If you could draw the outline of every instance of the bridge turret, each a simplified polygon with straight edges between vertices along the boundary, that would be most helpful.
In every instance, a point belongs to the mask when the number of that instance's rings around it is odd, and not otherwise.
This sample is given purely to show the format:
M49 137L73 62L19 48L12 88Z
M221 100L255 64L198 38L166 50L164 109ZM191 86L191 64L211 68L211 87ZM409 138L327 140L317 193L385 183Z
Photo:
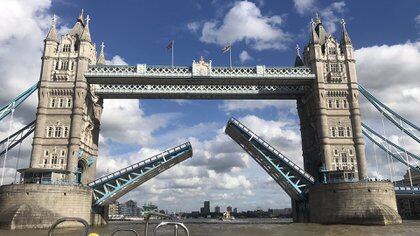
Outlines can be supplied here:
M45 40L45 46L40 81L38 111L31 158L31 168L49 170L57 175L59 179L72 182L86 183L94 179L97 154L97 147L99 132L99 119L102 109L102 100L92 94L84 75L90 65L96 64L96 50L91 38L89 26L90 17L84 18L83 9L73 28L59 39L57 34L54 23Z
M103 42L102 42L100 46L100 53L97 60L97 64L100 65L105 65L105 60L106 62L105 58L104 51L105 46Z
M305 65L304 64L300 54L300 48L298 44L296 47L296 55L295 62L294 66L296 67L300 67Z
M45 39L45 42L49 41L54 42L55 42L57 46L59 42L57 31L56 28L56 17L57 16L53 15L51 27Z
M341 22L342 26L342 32L340 42L340 48L341 52L345 57L348 60L352 60L356 59L354 57L353 51L354 52L353 46L349 35L346 28L346 23L343 18Z
M304 56L304 61L316 75L313 87L313 92L308 94L298 101L298 110L301 121L302 143L305 167L310 174L319 177L320 169L328 171L358 171L359 180L366 178L366 164L363 139L361 130L356 73L353 48L344 24L343 25L343 37L340 43L330 34L326 31L318 14L315 20L311 22L311 34L309 44L305 47Z

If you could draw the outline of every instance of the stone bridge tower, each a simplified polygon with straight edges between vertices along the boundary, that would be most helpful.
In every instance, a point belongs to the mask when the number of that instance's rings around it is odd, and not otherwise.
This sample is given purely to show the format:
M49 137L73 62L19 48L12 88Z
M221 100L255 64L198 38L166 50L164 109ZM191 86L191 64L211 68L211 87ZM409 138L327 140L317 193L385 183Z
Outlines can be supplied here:
M102 101L90 93L89 85L83 75L89 66L97 63L95 46L92 42L89 27L89 16L85 19L82 11L73 28L59 39L54 20L52 26L46 38L42 60L42 66L39 85L39 103L37 109L37 119L32 148L30 168L32 177L45 179L49 178L53 181L62 181L77 182L85 184L93 180L95 173L96 161L98 154L98 143L100 119L102 108ZM99 58L99 63L104 63L103 46ZM43 169L43 173L36 173L39 168ZM51 170L45 174L45 169Z
M367 178L367 171L365 153L365 146L361 129L361 120L358 99L358 88L353 47L345 26L346 22L342 21L342 33L340 43L325 30L318 15L315 21L311 23L311 31L310 42L304 49L304 59L302 60L299 55L295 63L299 66L305 65L311 67L316 76L312 92L304 97L298 100L298 111L301 123L302 145L305 169L320 181L324 180L336 172L345 173L361 180Z

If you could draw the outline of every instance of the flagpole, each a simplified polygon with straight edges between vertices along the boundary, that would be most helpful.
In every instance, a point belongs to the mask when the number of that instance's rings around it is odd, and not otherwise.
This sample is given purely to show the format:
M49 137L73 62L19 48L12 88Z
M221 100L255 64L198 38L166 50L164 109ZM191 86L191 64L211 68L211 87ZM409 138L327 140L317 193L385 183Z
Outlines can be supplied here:
M174 67L174 40L172 40L172 48L171 53L172 51L171 60L172 67Z
M232 58L231 54L232 48L232 46L229 42L230 47L229 51L229 55L230 67L232 70Z

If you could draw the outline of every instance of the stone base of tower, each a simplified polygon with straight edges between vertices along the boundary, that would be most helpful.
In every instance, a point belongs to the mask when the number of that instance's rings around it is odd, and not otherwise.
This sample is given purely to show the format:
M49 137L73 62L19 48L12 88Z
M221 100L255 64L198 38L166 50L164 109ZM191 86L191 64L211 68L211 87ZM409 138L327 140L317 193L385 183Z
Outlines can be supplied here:
M82 218L90 224L102 224L101 217L95 217L91 210L92 202L92 190L88 187L82 186L49 185L35 184L16 184L0 186L0 228L9 229L21 229L48 228L58 219L64 217L77 217ZM79 223L67 222L59 225L62 226L81 226Z
M389 182L350 182L346 183L331 183L314 185L309 191L309 221L313 223L332 224L350 224L373 225L378 225L401 224L402 220L397 210L396 197L393 184Z

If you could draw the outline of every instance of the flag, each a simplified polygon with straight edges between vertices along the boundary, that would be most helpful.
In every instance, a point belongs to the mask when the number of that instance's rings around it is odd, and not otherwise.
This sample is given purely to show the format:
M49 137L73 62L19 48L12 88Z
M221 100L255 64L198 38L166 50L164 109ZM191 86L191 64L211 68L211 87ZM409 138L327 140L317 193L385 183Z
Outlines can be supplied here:
M225 46L222 50L223 53L225 53L231 50L231 45L229 42L229 44Z
M167 45L166 49L167 47L168 50L173 48L173 41L172 41Z

